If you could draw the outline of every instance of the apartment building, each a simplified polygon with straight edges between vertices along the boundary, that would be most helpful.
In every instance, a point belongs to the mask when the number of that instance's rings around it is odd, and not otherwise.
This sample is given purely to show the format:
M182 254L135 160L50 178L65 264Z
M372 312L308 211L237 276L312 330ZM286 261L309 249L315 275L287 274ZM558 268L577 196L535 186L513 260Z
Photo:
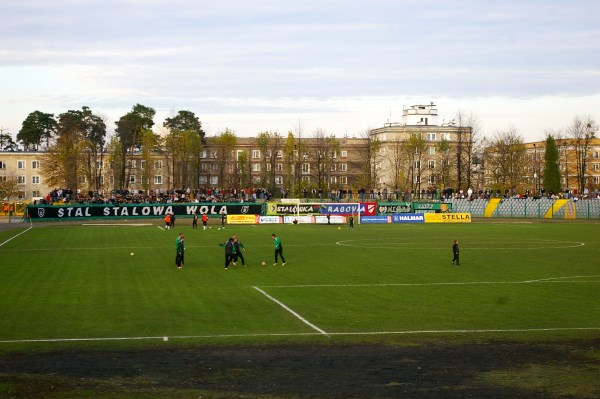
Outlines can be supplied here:
M380 155L377 162L378 181L379 186L394 190L401 186L413 191L432 190L442 190L446 187L456 187L459 179L466 182L466 174L472 163L469 154L472 144L472 128L465 126L459 126L453 121L439 123L438 109L434 103L422 105L414 105L403 109L402 122L390 122L381 127L370 131L370 137L380 143ZM457 153L461 154L462 165L458 165Z

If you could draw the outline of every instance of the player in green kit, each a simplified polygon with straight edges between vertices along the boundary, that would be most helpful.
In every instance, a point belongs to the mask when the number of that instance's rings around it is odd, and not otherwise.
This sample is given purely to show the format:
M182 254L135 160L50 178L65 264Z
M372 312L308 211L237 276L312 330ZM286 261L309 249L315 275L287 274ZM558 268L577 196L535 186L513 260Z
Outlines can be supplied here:
M275 257L275 261L274 265L275 267L278 263L278 256L280 256L282 261L282 266L285 266L286 262L284 257L283 254L283 248L281 243L281 239L274 233L273 232L272 237L274 241L275 252L274 253Z

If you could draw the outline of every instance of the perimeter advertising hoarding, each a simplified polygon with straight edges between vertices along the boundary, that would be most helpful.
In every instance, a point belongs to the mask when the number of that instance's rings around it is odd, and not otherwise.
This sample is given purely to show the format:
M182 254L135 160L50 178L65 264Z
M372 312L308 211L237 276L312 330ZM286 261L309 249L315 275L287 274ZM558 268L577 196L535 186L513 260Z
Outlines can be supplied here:
M278 216L260 216L259 219L259 224L277 224L281 223L281 218Z
M191 215L197 212L200 214L206 214L210 216L223 215L251 215L260 214L262 210L262 205L252 204L238 204L223 203L219 204L143 204L114 206L110 205L105 206L100 205L54 206L39 206L29 205L28 210L29 216L33 219L63 219L86 218L98 218L109 217L114 218L137 217L163 217L168 213L173 213L177 216Z
M227 215L227 223L230 224L255 224L257 223L258 215Z
M363 224L385 224L389 223L389 216L362 216L360 219L360 223Z
M410 202L401 202L397 203L382 203L377 205L377 215L388 214L408 213L412 213L412 207Z
M345 220L343 216L339 215L331 215L328 221L327 216L315 216L315 223L318 224L329 224L327 223L334 224L344 224Z
M471 223L471 217L470 213L426 213L424 215L425 219L425 223Z
M448 212L452 211L452 203L423 203L415 202L411 205L413 206L414 213L441 213Z
M287 203L283 203L267 202L266 215L294 215L298 214L298 205L294 204ZM300 204L299 207L299 213L304 215L308 214L319 213L320 211L320 206L311 204Z
M403 214L397 214L391 215L392 223L424 223L425 221L425 215L423 214L407 213Z
M375 202L362 202L360 203L329 203L321 204L320 209L321 216L326 214L335 215L350 215L357 214L360 208L360 216L375 216L377 203Z
M284 216L283 219L284 219L284 223L288 224L292 224L295 220L298 224L309 224L314 223L314 216L298 216L300 217L294 216Z

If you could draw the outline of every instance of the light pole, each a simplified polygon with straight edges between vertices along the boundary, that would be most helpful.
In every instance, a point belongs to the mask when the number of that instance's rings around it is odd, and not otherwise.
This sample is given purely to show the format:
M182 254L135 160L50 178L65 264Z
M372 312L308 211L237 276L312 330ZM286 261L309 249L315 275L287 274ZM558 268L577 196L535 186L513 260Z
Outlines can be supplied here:
M538 188L538 183L537 185L538 180L537 165L537 146L534 142L533 147L533 154L534 152L533 159L533 179L534 195L537 196Z
M568 191L569 189L568 176L568 148L566 140L564 142L563 148L564 146L565 164L565 191Z

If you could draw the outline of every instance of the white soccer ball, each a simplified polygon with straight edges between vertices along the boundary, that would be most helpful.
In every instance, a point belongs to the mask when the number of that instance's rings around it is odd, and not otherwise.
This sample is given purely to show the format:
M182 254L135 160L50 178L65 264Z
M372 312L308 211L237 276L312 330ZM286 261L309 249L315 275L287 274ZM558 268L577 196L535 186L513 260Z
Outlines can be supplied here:
M266 265L266 262L262 261L264 262L261 262L261 265L264 266Z
M134 252L131 252L130 255L133 256L134 256Z
M219 230L221 230L220 226L218 229Z

